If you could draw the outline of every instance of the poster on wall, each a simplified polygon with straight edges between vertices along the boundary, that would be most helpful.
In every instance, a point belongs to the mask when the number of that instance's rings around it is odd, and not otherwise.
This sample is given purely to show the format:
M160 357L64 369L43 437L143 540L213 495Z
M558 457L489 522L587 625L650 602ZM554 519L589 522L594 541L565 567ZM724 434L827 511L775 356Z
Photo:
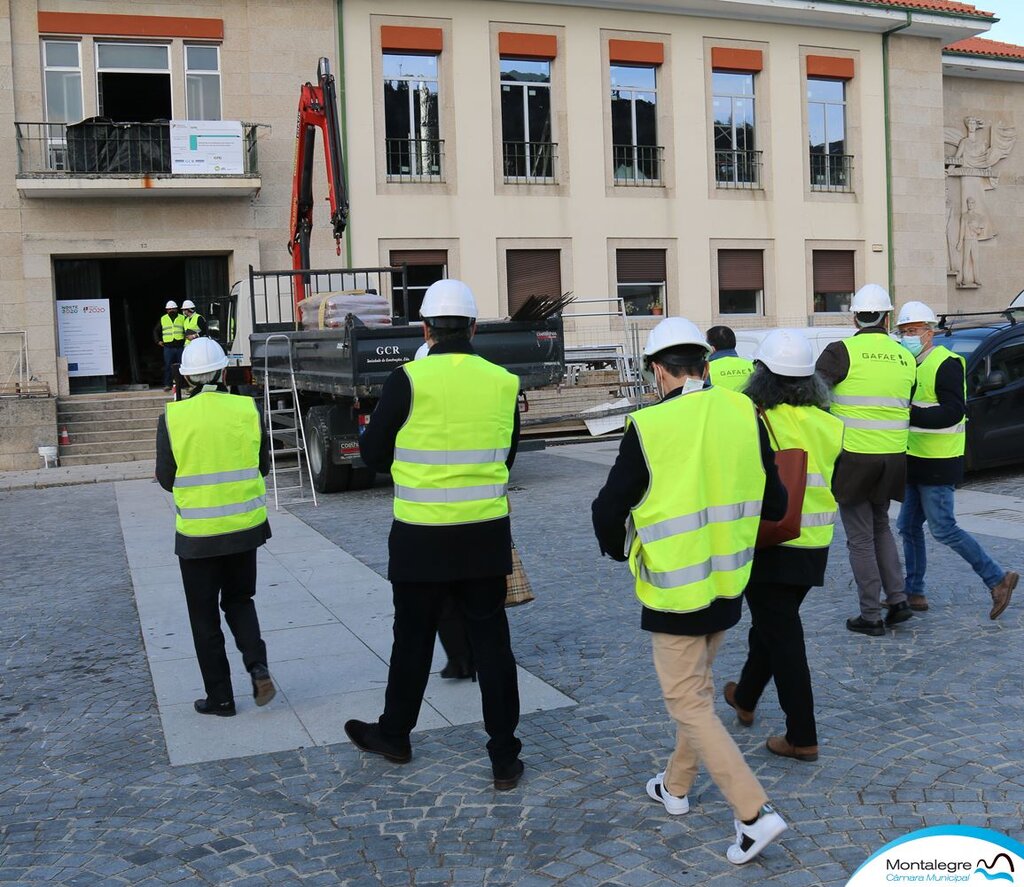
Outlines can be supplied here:
M244 142L242 124L237 121L209 121L193 120L179 121L171 120L170 124L171 174L196 175L200 174L239 175L244 174L243 149Z
M114 374L113 363L110 307L108 299L80 299L76 300L56 300L58 328L59 353L68 359L68 373L70 377L107 376Z

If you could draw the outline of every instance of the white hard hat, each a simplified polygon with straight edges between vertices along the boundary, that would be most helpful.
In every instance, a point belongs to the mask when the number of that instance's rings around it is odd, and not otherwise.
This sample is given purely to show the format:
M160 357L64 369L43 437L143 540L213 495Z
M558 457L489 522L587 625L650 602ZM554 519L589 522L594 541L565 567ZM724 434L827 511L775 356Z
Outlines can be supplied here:
M885 288L877 284L866 284L859 289L853 297L850 307L851 313L861 313L888 312L894 309L889 295Z
M420 318L429 319L443 317L463 317L475 320L478 316L476 303L471 289L464 282L454 279L442 279L432 284L426 291L420 310Z
M184 376L193 376L216 371L224 368L228 364L228 360L222 347L213 339L202 337L193 340L184 347L180 368L180 373Z
M643 353L644 358L648 358L667 348L682 345L693 345L701 347L710 353L711 347L697 326L687 319L680 317L670 317L660 321L650 332Z
M427 342L423 342L421 346L417 350L414 356L413 360L418 360L425 357L429 355L429 345Z
M805 377L813 375L815 371L815 358L813 349L809 341L802 332L792 329L780 329L772 332L763 340L755 355L755 359L761 362L772 372L778 375L792 377Z
M172 309L177 309L178 307L177 303L173 301L168 301L165 305L165 310Z
M194 310L196 306L191 300L186 299L182 304L181 308L184 310L186 309L190 309Z
M912 301L905 304L900 311L896 326L913 323L922 322L932 324L938 324L938 319L933 310L925 303L918 301Z

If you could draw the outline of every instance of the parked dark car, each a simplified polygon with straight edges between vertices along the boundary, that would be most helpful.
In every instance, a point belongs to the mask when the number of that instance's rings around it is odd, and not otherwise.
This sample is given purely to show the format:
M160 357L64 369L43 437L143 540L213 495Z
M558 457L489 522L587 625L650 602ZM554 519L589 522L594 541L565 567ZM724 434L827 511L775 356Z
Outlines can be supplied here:
M967 415L966 470L990 468L1024 461L1024 311L1008 311L1003 315L1010 322L960 326L951 315L945 322L952 329L939 329L935 341L963 356L966 361L967 389Z

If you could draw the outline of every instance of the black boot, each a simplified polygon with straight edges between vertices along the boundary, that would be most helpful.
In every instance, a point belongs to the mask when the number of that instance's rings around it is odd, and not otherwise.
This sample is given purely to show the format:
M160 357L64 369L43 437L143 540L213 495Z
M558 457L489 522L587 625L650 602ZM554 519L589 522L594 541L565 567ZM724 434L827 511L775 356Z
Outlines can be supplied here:
M206 715L215 715L223 717L230 717L236 715L236 709L234 701L219 702L213 702L207 698L195 700L194 705L196 712Z
M385 738L381 733L379 724L372 724L357 720L348 720L344 726L345 732L354 745L362 751L379 755L394 763L405 764L412 759L411 746L407 741L403 744Z
M892 605L889 609L888 613L884 620L885 626L893 626L912 618L913 614L910 604L905 601Z
M440 675L443 679L453 679L457 680L468 679L472 679L475 683L476 679L475 667L466 659L450 659L444 668L441 670Z
M880 637L885 635L885 628L884 624L881 620L873 621L869 621L860 616L847 619L846 623L846 627L851 631L875 637Z
M518 757L506 763L498 764L492 764L492 771L494 779L494 788L500 791L511 790L517 787L525 768L523 763Z

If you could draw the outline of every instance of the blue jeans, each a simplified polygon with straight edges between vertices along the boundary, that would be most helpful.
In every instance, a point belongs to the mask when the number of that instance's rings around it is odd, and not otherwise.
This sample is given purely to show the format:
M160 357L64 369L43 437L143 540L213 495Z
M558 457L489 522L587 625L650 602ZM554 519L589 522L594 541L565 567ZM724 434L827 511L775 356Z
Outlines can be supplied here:
M1005 575L1005 570L993 560L973 537L957 525L954 512L954 487L950 485L926 485L908 484L897 524L898 530L903 540L906 572L906 594L911 595L925 595L926 552L923 525L926 520L934 540L949 547L963 558L990 589L998 585Z

